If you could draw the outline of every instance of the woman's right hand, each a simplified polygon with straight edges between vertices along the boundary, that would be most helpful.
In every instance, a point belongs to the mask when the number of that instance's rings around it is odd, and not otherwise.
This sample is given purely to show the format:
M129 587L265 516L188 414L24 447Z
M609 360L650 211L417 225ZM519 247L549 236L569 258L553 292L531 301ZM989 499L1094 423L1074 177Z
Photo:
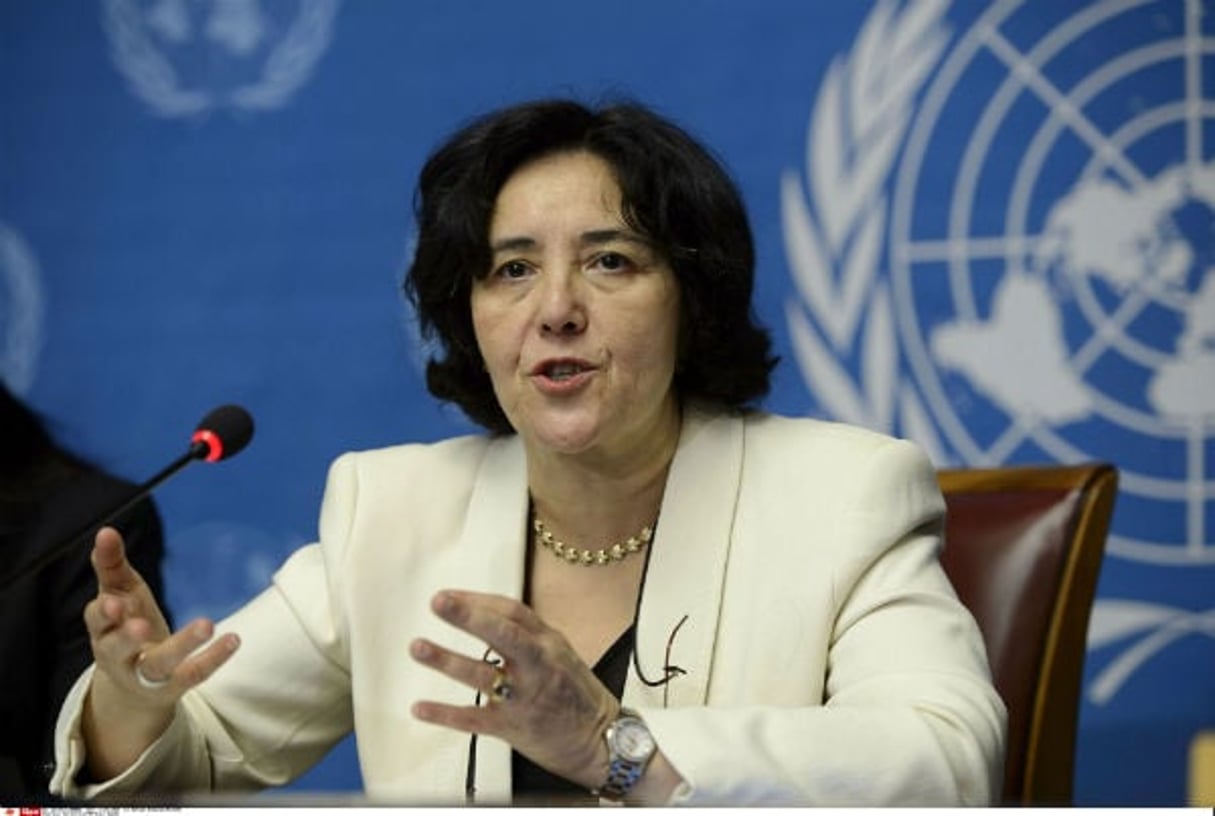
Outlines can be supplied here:
M162 734L172 720L177 700L189 689L202 682L227 661L239 646L239 638L231 632L200 649L214 637L214 622L197 618L173 634L146 583L126 559L122 536L110 527L97 532L91 558L98 584L98 596L85 606L84 617L96 666L84 711L82 727L90 773L96 780L106 780L124 771Z

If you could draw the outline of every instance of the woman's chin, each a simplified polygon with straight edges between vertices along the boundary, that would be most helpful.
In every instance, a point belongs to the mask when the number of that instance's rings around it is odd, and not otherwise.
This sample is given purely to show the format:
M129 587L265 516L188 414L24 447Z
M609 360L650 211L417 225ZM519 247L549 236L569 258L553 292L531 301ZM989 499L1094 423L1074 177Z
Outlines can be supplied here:
M524 435L530 444L543 451L564 454L577 454L593 448L601 436L601 427L597 419L579 414L573 415L546 416L530 423L530 430Z
M569 430L555 431L547 429L531 436L531 440L540 450L551 453L573 455L592 449L596 438L596 434L580 430Z

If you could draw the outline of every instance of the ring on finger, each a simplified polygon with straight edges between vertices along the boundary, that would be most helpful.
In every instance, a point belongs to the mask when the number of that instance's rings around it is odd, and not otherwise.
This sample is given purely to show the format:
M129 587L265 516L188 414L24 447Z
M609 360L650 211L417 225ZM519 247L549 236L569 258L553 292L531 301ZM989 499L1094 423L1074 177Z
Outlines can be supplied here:
M493 701L503 702L509 700L513 696L514 690L509 678L506 668L503 664L498 664L494 666L494 675L490 690L490 696Z
M170 681L169 677L158 679L153 679L146 676L142 669L142 664L146 656L146 653L141 652L137 658L134 667L134 673L137 681L141 687L151 690L157 690L169 685Z

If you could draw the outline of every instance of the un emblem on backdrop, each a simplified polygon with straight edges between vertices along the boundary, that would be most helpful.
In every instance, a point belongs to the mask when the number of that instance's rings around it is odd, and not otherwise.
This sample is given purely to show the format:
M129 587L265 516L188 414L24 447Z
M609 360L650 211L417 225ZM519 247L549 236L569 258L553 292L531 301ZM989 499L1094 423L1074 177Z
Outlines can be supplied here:
M1203 94L1203 63L1215 57L1209 12L1196 2L1053 4L1004 1L989 6L972 26L951 38L942 2L876 4L849 55L835 59L819 91L808 129L805 175L790 169L782 180L782 215L787 257L798 295L786 304L793 351L810 389L839 418L913 437L939 461L994 466L1008 461L1115 459L1121 470L1120 513L1107 551L1145 564L1215 566L1215 397L1215 104ZM1171 640L1193 631L1215 636L1215 610L1199 614L1158 604L1102 599L1095 609L1090 648L1137 634L1143 637L1088 690L1095 702L1107 701L1135 668Z
M293 0L289 2L264 2L260 0L104 0L103 21L114 62L133 93L161 117L197 116L221 108L257 111L281 108L308 79L329 43L339 0Z
M42 290L38 267L32 252L19 234L0 222L0 378L14 394L21 395L28 391L34 379L38 353L40 349L44 307Z

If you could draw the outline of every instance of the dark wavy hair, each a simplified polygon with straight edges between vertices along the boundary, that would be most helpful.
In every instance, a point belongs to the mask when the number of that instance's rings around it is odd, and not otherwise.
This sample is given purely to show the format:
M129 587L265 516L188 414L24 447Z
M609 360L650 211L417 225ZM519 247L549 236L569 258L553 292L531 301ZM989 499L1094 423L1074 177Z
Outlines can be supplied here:
M753 241L741 195L722 165L688 133L639 104L623 103L593 109L571 100L542 100L495 111L464 126L430 156L420 175L414 203L418 239L414 257L403 288L416 311L423 338L439 342L438 354L427 363L427 386L435 397L456 403L474 421L496 434L514 432L495 396L474 335L470 300L472 281L487 274L490 266L489 227L498 193L510 177L525 164L559 152L585 151L607 161L622 192L622 217L630 227L648 240L674 271L681 294L680 339L674 386L681 399L699 399L738 410L767 394L774 364L768 332L756 322L751 305L755 263Z

